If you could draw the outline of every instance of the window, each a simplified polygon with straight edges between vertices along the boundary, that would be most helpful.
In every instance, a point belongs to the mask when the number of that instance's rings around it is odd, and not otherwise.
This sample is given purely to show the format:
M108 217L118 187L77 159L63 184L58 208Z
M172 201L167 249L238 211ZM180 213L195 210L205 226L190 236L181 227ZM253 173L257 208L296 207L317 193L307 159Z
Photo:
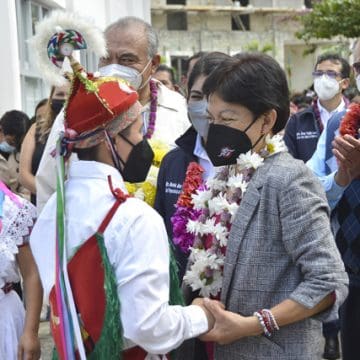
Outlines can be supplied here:
M167 29L170 30L187 30L187 17L186 12L171 12L167 14ZM167 0L167 5L186 5L186 0Z
M241 15L234 13L232 16L231 20L232 30L249 31L250 29L250 16L248 15ZM234 5L247 6L249 5L249 0L237 0L235 1L233 0Z
M32 116L36 105L41 99L49 96L49 87L42 80L33 58L32 51L27 41L30 38L35 34L35 27L37 22L43 19L50 9L47 8L39 4L35 1L27 0L16 0L17 26L20 64L21 86L23 110L25 112L30 116Z
M171 13L167 13L167 29L170 30L187 30L187 17L185 12L175 12Z
M167 0L166 3L168 5L186 5L186 0Z
M314 1L310 0L304 0L304 6L307 8L312 8L313 6L312 2Z

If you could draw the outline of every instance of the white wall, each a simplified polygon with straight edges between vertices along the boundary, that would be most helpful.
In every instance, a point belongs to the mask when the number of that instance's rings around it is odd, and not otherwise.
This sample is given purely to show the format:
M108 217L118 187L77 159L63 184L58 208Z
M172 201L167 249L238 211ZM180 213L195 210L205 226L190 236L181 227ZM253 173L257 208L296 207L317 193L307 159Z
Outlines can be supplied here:
M102 29L106 28L109 24L115 21L121 17L130 16L134 16L139 17L149 22L151 21L151 13L150 9L151 5L151 0L101 0L103 1L95 0L66 0L66 8L71 11L75 11L82 15L93 19L94 23Z
M17 34L16 19L15 0L2 0L0 10L0 42L3 50L0 59L1 78L0 83L0 115L1 117L5 111L15 109L21 110L21 91L20 82L19 59Z

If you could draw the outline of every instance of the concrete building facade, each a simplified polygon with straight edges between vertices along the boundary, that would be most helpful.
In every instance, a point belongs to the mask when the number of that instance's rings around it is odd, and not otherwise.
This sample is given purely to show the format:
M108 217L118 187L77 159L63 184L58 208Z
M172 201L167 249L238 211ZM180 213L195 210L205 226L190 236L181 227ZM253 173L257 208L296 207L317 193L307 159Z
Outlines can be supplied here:
M168 64L176 68L179 73L183 72L184 59L199 51L221 51L231 55L243 51L256 50L263 51L276 58L286 71L288 77L290 89L294 91L300 91L312 85L312 78L311 74L316 57L327 48L335 43L331 41L322 41L314 42L317 47L314 53L304 55L307 46L294 35L301 27L298 17L308 11L312 1L302 0L243 0L239 1L223 0L152 0L151 14L152 24L159 32L160 42L160 51Z

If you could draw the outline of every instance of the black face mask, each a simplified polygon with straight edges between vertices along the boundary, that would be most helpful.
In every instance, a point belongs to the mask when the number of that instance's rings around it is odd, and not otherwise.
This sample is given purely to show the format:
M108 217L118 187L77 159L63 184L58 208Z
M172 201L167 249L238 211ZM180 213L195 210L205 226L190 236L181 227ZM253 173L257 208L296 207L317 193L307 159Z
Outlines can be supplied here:
M125 137L123 135L119 134L121 137L133 147L129 155L128 159L125 164L116 152L118 161L116 165L122 175L124 180L128 182L135 183L143 182L146 178L154 157L154 153L148 142L145 138L142 141L135 145L131 142ZM121 170L119 162L121 162L124 166L122 170Z
M57 116L63 107L65 102L65 100L63 99L52 99L51 102L51 108L55 117Z
M247 130L252 126L255 121L254 121L243 131L222 125L210 124L207 139L205 146L206 151L211 161L214 166L222 166L236 164L238 156L247 152L253 148L263 136L262 134L253 146L250 139L246 133Z

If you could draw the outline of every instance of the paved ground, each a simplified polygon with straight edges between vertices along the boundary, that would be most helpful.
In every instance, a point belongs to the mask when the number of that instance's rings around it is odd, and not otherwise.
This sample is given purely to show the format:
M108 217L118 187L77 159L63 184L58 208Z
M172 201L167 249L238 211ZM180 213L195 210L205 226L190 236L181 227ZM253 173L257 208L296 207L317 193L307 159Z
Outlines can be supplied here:
M42 322L40 323L40 327L39 334L41 343L42 355L41 359L44 360L51 360L52 358L51 354L52 356L53 343L50 332L49 323L50 322Z
M41 352L42 354L41 359L44 360L50 360L52 359L52 355L53 343L52 338L50 332L49 322L45 321L47 322L41 322L40 325L39 334L41 345Z

